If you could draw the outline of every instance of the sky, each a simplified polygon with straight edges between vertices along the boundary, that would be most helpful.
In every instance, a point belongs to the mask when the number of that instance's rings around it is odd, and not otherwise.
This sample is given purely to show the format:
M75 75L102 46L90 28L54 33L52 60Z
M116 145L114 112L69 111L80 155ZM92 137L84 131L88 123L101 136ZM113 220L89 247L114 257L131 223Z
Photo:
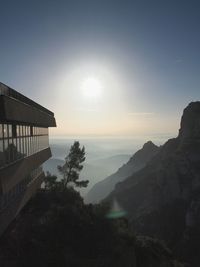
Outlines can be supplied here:
M199 1L170 0L166 1L142 0L134 1L120 0L76 0L70 1L64 0L4 1L0 0L0 81L22 93L54 112L57 122L57 127L51 130L51 136L119 136L132 137L140 135L165 134L177 135L182 112L189 102L200 100L200 5Z

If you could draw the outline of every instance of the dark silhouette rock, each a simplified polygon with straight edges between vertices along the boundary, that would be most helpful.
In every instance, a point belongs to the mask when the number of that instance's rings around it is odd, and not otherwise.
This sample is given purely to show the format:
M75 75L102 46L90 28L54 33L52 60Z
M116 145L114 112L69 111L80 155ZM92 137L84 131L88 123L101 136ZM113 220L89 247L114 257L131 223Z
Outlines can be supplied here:
M149 160L153 158L159 150L159 147L154 144L150 140L143 145L142 149L138 150L129 160L129 161L120 168L119 168L117 172L109 176L102 181L101 181L94 185L85 198L86 203L87 202L97 202L101 200L107 196L114 188L117 183L124 180L124 179L143 168Z
M181 121L181 127L179 131L179 138L181 143L187 142L189 141L193 142L196 140L200 140L200 101L196 102L193 102L188 105L184 110L183 115Z
M200 258L200 102L191 102L185 109L181 121L181 126L178 137L167 141L160 149L160 151L147 163L145 167L117 185L107 200L116 199L123 208L127 211L132 222L137 232L159 238L166 241L169 246L182 258L191 262L193 267L199 266Z

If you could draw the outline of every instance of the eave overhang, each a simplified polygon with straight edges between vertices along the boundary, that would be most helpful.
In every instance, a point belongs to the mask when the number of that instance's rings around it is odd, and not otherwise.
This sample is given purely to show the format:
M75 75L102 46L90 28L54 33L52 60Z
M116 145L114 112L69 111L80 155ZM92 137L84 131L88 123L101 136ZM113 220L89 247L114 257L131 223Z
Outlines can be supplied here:
M33 106L29 105L11 97L4 95L0 95L0 120L1 122L20 123L42 127L56 127L56 122L54 116L47 113Z

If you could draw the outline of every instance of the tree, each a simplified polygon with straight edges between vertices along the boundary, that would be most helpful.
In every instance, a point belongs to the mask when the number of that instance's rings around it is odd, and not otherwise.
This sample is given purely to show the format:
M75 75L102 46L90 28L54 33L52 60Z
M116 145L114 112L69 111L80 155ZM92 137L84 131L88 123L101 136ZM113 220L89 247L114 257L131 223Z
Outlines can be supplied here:
M62 184L64 188L67 188L71 183L75 185L77 187L87 187L87 186L89 182L88 180L84 180L78 181L80 172L83 168L83 166L82 164L85 160L85 150L84 145L81 149L80 146L80 145L78 141L75 141L73 145L71 147L68 155L66 156L64 165L62 166L57 166L58 170L63 177L61 181Z
M49 172L47 171L46 175L44 179L44 186L46 190L51 190L55 189L57 184L58 184L57 180L57 176L53 175Z

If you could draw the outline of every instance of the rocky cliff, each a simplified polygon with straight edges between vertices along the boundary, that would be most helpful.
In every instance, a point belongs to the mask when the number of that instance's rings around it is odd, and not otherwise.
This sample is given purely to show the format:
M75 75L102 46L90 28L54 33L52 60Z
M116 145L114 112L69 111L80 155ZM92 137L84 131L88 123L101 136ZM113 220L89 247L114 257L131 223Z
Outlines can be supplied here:
M200 102L191 102L185 109L181 121L181 126L179 132L178 137L168 140L153 159L149 161L145 167L122 182L117 184L114 191L109 196L108 200L116 199L127 212L137 232L153 236L166 241L173 249L176 254L192 263L192 266L199 266L200 258Z
M117 172L109 176L102 181L101 181L94 185L85 198L86 203L87 202L92 202L94 203L99 201L106 197L114 188L117 183L123 180L137 171L143 168L149 160L153 158L159 150L159 147L158 147L150 141L149 141L144 144L142 148L133 155L126 164L125 164L120 168L119 168Z

